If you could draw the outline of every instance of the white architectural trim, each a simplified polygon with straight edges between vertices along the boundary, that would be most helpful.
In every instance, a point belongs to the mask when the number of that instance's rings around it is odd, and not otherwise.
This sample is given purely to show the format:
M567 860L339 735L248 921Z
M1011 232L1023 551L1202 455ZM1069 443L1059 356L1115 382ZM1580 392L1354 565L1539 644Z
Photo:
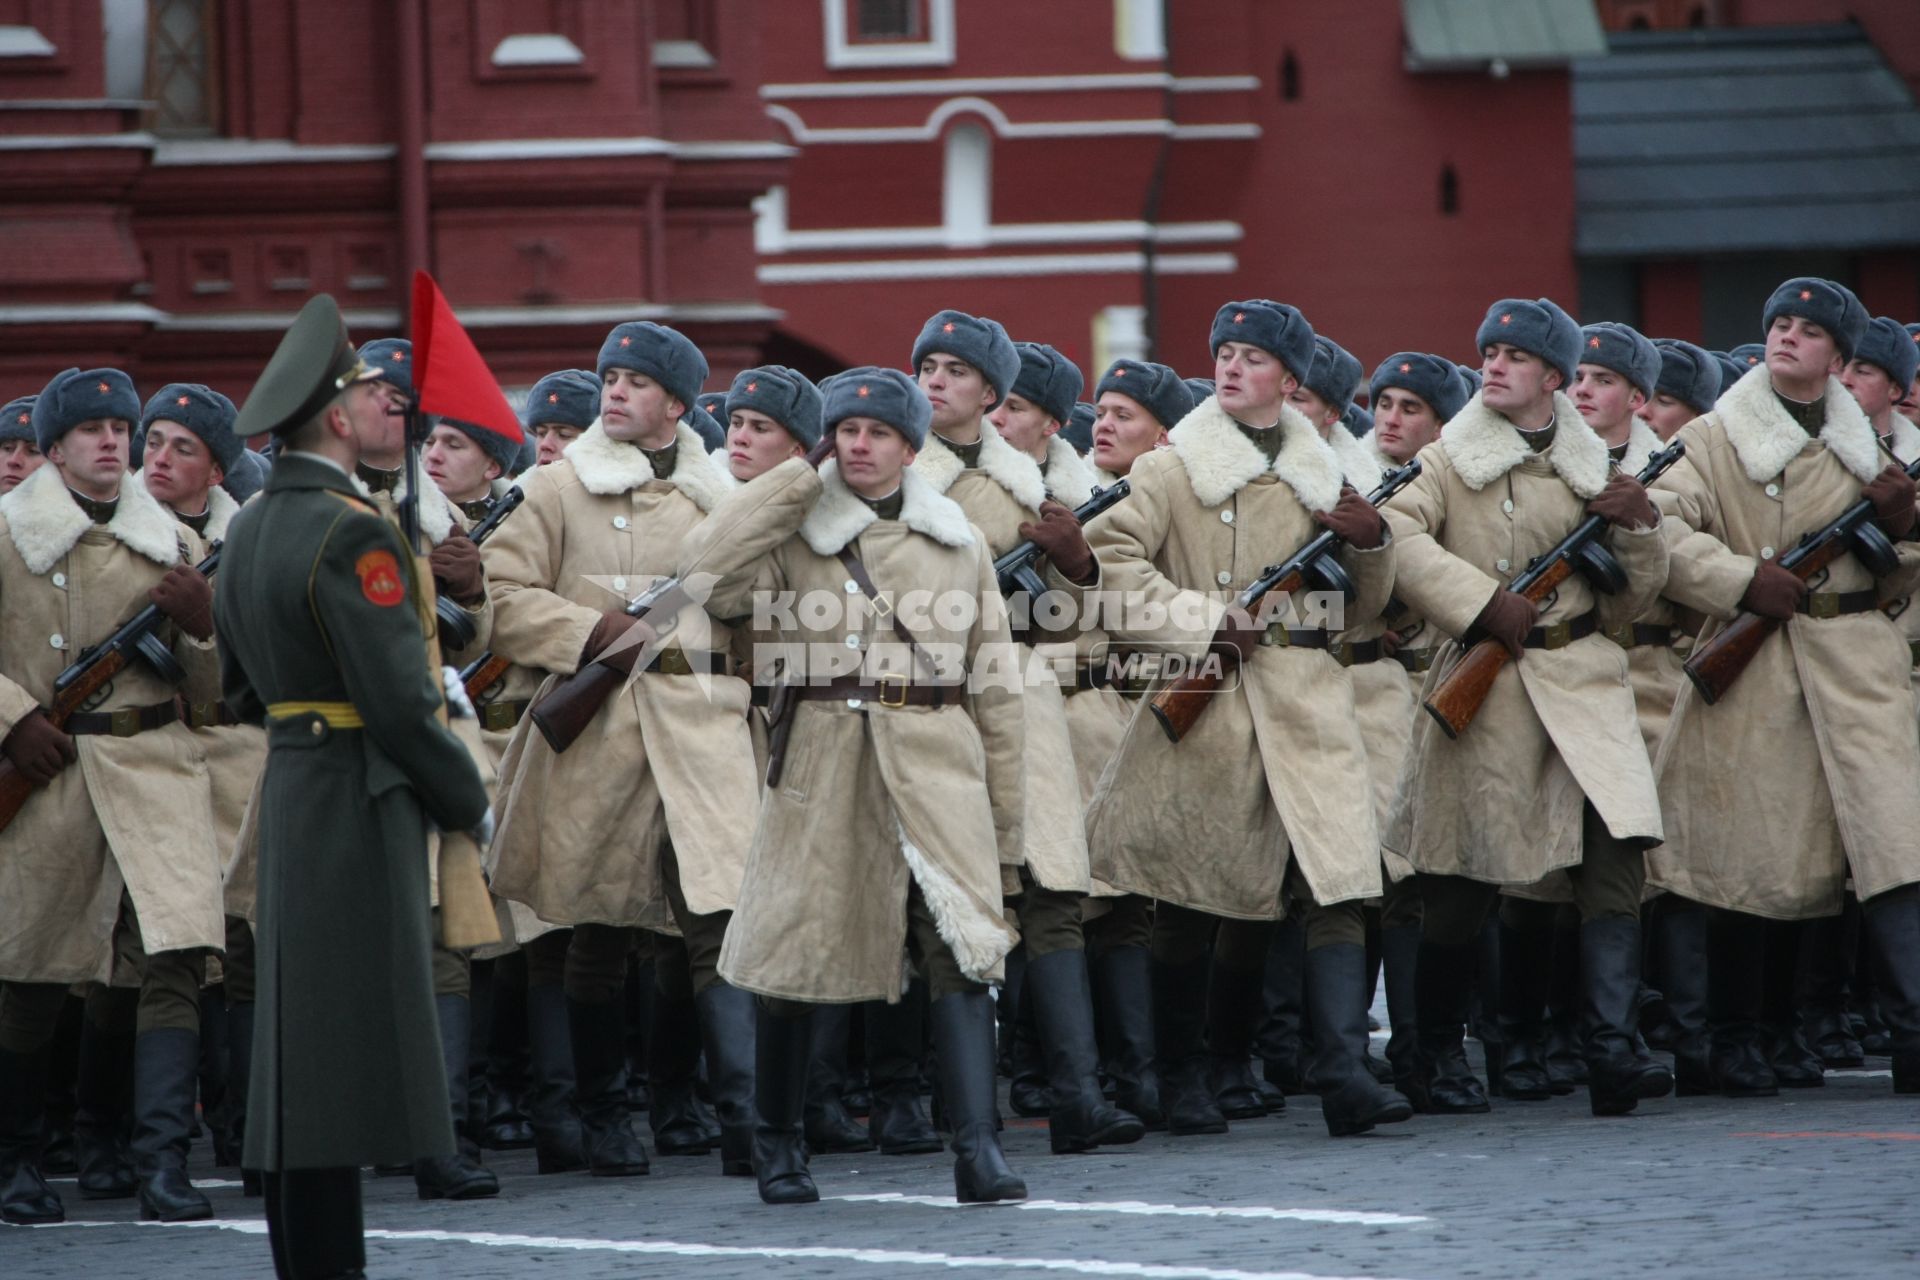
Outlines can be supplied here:
M1242 225L1229 221L1150 224L1137 220L1004 224L987 227L984 247L1107 243L1206 244L1232 243L1245 238ZM769 255L842 251L951 249L965 247L954 240L943 226L789 230L785 223L784 188L776 209L770 204L756 244L757 251Z
M959 114L976 114L987 120L997 138L1048 138L1102 136L1161 136L1173 131L1173 123L1163 118L1032 122L1010 122L1001 109L987 99L965 96L950 99L937 106L923 125L811 128L789 107L775 103L766 107L767 114L785 126L797 144L859 144L921 142L937 139L948 121Z
M245 332L250 331L279 331L290 327L298 312L250 312L173 314L161 312L154 323L157 329L173 331ZM375 328L391 328L403 323L400 311L392 308L365 308L361 309L342 309L341 316L350 329Z
M1123 58L1136 61L1158 61L1166 58L1163 0L1116 0L1114 7L1116 52Z
M570 325L577 324L616 324L632 320L668 320L717 322L778 321L785 312L756 303L742 302L734 303L654 304L619 303L563 306L509 306L460 308L457 313L460 323L469 328Z
M144 303L130 302L0 305L0 325L23 325L112 322L155 322L167 314Z
M944 144L942 200L944 234L952 242L963 247L978 248L987 245L992 221L992 140L986 130L971 121L955 125L947 134Z
M522 33L509 35L500 41L489 58L494 67L581 66L585 60L583 51L566 35L558 33Z
M137 97L129 98L103 97L99 98L16 99L0 100L0 111L68 111L109 109L128 110L144 110L155 105L151 100Z
M353 145L305 145L276 139L224 138L164 139L155 144L153 163L156 167L175 166L217 166L295 163L341 163L385 160L394 156L396 148L389 144Z
M757 280L766 285L1101 274L1136 274L1145 268L1145 256L1137 251L1089 254L1060 254L961 258L923 258L805 263L762 264L757 270ZM1156 270L1164 274L1226 274L1238 270L1237 257L1231 253L1155 255Z
M1197 141L1204 140L1250 140L1259 138L1263 133L1260 125L1249 122L1239 123L1192 124L1176 124L1171 131L1175 140Z
M611 158L656 155L682 160L780 159L795 155L794 148L774 141L728 140L697 142L677 142L647 135L635 137L511 139L432 143L422 148L428 160L451 162L484 162L506 160L572 158Z
M705 69L718 65L713 54L696 40L660 40L654 42L652 49L652 60L655 67Z
M0 25L0 58L15 57L45 57L57 54L56 46L33 26L21 24Z
M470 328L533 327L615 323L638 320L720 323L733 322L777 322L785 312L756 302L723 302L667 304L629 302L566 306L507 306L458 308L459 322ZM295 312L169 313L141 304L121 303L65 307L0 307L0 323L41 323L106 319L149 321L163 330L225 332L285 330L295 318ZM387 308L344 309L343 318L352 329L390 328L403 322L399 310Z
M954 0L923 0L927 7L928 27L926 40L917 42L859 42L851 38L847 21L849 0L822 0L826 66L832 69L846 69L897 66L951 65L955 55L955 31Z
M156 139L153 134L145 132L127 132L114 134L50 135L0 135L0 150L62 150L80 148L114 148L118 147L148 149L155 147Z
M1163 72L1140 72L1047 76L1024 76L777 83L761 85L759 92L763 99L829 99L1000 93L1057 93L1171 89L1178 93L1243 92L1259 89L1259 77L1244 75L1176 77Z

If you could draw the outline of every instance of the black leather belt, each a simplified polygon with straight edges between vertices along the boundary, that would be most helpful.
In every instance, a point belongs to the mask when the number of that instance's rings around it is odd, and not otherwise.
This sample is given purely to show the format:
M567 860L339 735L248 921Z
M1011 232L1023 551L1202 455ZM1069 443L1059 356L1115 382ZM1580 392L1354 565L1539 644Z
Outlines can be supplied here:
M481 727L487 731L504 732L512 730L523 716L530 703L530 699L501 699L481 705L478 710Z
M1591 611L1570 621L1531 628L1525 637L1524 647L1532 649L1556 649L1592 634L1598 629L1597 615Z
M1402 648L1392 655L1393 660L1398 662L1411 673L1418 674L1428 671L1432 667L1435 649L1430 646L1419 648Z
M1320 649L1334 648L1333 633L1325 630L1292 629L1274 623L1263 631L1258 643L1263 646Z
M178 701L170 701L143 707L131 707L108 712L84 712L71 714L62 727L68 735L93 735L128 737L177 722L180 718Z
M1386 656L1381 640L1377 638L1366 642L1349 642L1332 646L1330 652L1342 666L1349 666L1373 663Z
M1622 648L1650 646L1670 647L1673 643L1675 630L1672 626L1665 626L1637 623L1610 628L1605 634Z
M209 703L192 703L187 705L187 722L192 729L237 725L241 723L222 700Z
M1870 589L1855 592L1835 593L1813 592L1796 605L1797 611L1815 618L1828 618L1867 612L1878 608L1878 596L1876 591Z
M802 700L855 700L874 703L888 708L915 707L941 707L960 703L964 687L953 684L912 684L904 677L887 677L871 680L858 676L846 676L819 683L794 686L795 695Z
M679 675L706 674L731 674L733 670L732 655L725 653L700 650L685 651L676 645L660 650L643 672Z
M1078 693L1109 687L1115 683L1112 677L1112 665L1106 661L1092 661L1077 665L1071 682L1062 681L1061 688L1063 697L1071 697Z

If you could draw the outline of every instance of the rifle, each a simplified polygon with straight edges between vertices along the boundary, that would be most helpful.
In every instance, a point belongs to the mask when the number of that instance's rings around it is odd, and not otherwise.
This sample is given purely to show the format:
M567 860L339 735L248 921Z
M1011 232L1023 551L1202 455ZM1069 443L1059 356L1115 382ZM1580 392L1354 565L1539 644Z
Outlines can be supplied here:
M148 603L101 642L84 650L55 680L51 708L44 713L54 728L62 728L73 714L86 710L134 656L138 656L163 680L177 685L186 674L155 631L165 616L158 606ZM0 758L0 831L14 821L35 786L8 761ZM209 578L217 571L221 550L216 542L208 556L195 568Z
M629 677L639 645L616 646L554 685L527 713L555 753L562 753L574 743L617 687ZM627 605L624 611L629 617L643 620L656 611L670 614L689 602L684 586L678 577L663 579ZM616 664L624 656L627 660L624 669Z
M1234 609L1256 618L1266 597L1273 592L1293 594L1311 586L1352 597L1352 583L1331 554L1343 543L1333 530L1325 529L1286 559L1265 569L1236 599ZM1201 664L1185 675L1171 681L1153 696L1148 707L1170 739L1177 744L1192 728L1224 680L1224 672L1214 665ZM1419 475L1423 467L1416 459L1387 472L1367 500L1377 509Z
M459 673L470 700L479 703L483 692L502 678L512 664L488 649ZM525 490L517 486L507 490L468 535L477 545L483 543L525 499ZM472 632L467 623L464 612L451 602L436 600L436 614L443 629L453 627L456 640L462 631L471 640Z
M1806 581L1848 552L1855 553L1873 576L1882 577L1897 568L1897 554L1891 542L1873 521L1872 502L1862 498L1825 527L1810 533L1777 560L1778 565ZM1743 611L1728 625L1694 650L1682 667L1708 706L1718 701L1754 658L1761 645L1783 625L1781 620ZM1920 459L1904 469L1909 478L1920 479Z
M1602 516L1588 515L1554 548L1533 560L1523 572L1512 579L1508 588L1539 605L1578 569L1601 594L1614 594L1626 585L1625 573L1598 537L1607 525ZM1463 642L1467 650L1422 704L1450 739L1456 739L1472 721L1511 655L1502 643L1470 632ZM1643 485L1649 485L1684 456L1684 445L1677 440L1652 456L1636 479Z
M1022 541L994 561L994 572L1002 594L1010 599L1022 594L1036 599L1047 591L1046 585L1037 568L1037 562L1044 552L1033 541ZM1083 525L1130 494L1130 482L1123 478L1112 485L1097 492L1073 512L1076 521Z
M474 640L476 631L464 608L436 591L434 607L438 628L447 640L446 649L462 650ZM523 489L515 487L503 494L484 519L467 534L476 545L483 542L526 497ZM418 547L417 495L411 486L417 482L418 474L411 451L409 457L409 493L402 505L403 530L410 520L414 532L409 535L409 546Z

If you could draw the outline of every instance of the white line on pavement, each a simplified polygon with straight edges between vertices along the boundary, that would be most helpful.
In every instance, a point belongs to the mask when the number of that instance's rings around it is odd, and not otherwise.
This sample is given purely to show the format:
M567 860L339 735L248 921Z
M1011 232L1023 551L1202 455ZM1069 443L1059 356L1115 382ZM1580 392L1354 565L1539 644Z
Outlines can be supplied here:
M236 1180L213 1179L191 1179L192 1184L195 1188L204 1189L227 1189L241 1187L243 1182ZM77 1177L53 1177L44 1180L50 1183L70 1184L79 1182Z
M922 1266L956 1269L1044 1271L1093 1276L1136 1277L1146 1280L1381 1280L1372 1276L1338 1277L1295 1271L1272 1272L1173 1264L1156 1264L1086 1259L953 1254L927 1251L821 1246L733 1246L659 1240L626 1240L520 1235L503 1233L368 1229L365 1234L369 1240L464 1243L480 1246L730 1259L831 1260L893 1267ZM181 1223L135 1222L114 1223L86 1221L20 1228L26 1230L55 1230L67 1227L201 1228L262 1235L267 1231L264 1219L220 1219Z
M1106 1213L1147 1216L1234 1218L1295 1221L1355 1225L1408 1225L1430 1221L1425 1217L1384 1212L1254 1206L1171 1205L1134 1201L1104 1202L1067 1202L1051 1200L1031 1200L1003 1205L1007 1208L1059 1212ZM943 1208L965 1207L952 1198L891 1193L875 1193L826 1197L830 1199L850 1202L891 1203Z

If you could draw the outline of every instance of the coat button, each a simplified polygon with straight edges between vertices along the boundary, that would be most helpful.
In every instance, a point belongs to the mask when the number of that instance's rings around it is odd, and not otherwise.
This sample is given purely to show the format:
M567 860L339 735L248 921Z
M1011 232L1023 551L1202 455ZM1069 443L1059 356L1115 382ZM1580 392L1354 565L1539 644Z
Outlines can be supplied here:
M1216 576L1217 581L1221 586L1229 585L1232 581L1232 575L1230 571L1226 570L1220 570Z
M66 575L61 572L55 572L51 578L52 584L57 588L64 588L67 582Z
M1764 560L1771 560L1775 553L1774 549L1770 546L1764 546L1760 552L1760 557Z
M1769 483L1765 488L1765 494L1769 497L1777 497L1780 492L1780 486L1776 483Z
M863 706L863 700L856 698L849 698L846 704L849 709L860 710Z
M1508 571L1509 567L1509 560L1503 558L1496 561L1496 569L1500 572L1504 573Z
M49 642L51 647L57 650L63 649L65 647L63 635L55 632L50 638Z
M629 526L629 522L626 516L615 516L612 521L613 527L619 530L626 530Z
M323 735L325 731L325 724L321 719L316 719L311 722L310 727L312 736L319 737Z
M1510 515L1514 509L1514 505L1512 499L1505 499L1502 503L1503 512Z
M861 646L861 637L857 634L850 634L845 637L844 643L850 650L858 650Z
M614 591L624 593L627 589L627 580L623 577L615 577L611 584Z
M1220 513L1221 522L1230 525L1234 522L1234 513L1230 510L1225 510Z
M846 594L853 595L858 594L860 589L856 581L849 579L843 585L843 589Z

